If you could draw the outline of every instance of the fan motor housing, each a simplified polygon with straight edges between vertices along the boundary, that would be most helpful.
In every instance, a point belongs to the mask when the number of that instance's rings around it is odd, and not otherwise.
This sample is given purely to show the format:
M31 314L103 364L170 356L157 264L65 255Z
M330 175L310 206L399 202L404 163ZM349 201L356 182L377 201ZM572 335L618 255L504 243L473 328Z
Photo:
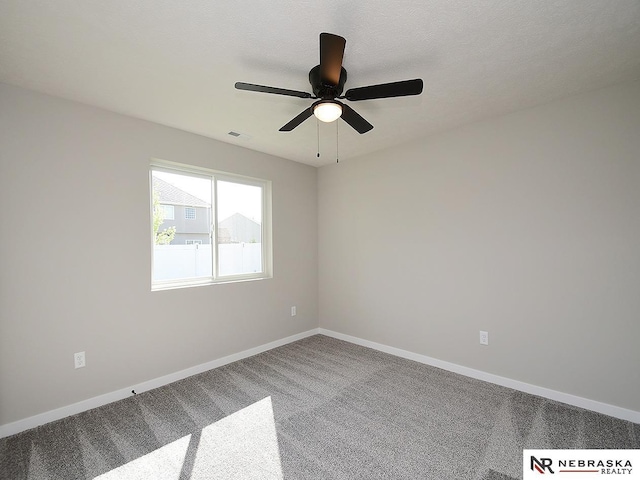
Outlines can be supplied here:
M323 83L320 73L320 65L316 65L309 73L309 80L314 94L317 98L326 99L333 99L340 96L342 94L347 78L347 72L342 66L341 69L340 78L338 84L334 85L326 83Z

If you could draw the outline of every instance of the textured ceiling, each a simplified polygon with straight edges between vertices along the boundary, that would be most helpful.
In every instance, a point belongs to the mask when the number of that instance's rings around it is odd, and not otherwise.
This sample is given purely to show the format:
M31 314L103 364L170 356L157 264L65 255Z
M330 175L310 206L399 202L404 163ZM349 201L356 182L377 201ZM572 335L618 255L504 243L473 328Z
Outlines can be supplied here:
M425 86L422 96L354 102L349 104L376 127L362 136L341 121L337 122L340 160L364 154L447 129L623 81L640 79L640 0L483 0L431 0L269 1L135 0L1 0L0 5L0 81L111 110L312 165L336 161L336 123L319 125L321 158L316 158L318 139L316 121L312 118L288 134L277 130L310 104L310 100L234 90L234 82L240 81L311 92L307 72L319 62L318 37L324 30L347 38L344 66L348 72L347 88L422 77ZM246 134L238 139L227 134L229 130Z

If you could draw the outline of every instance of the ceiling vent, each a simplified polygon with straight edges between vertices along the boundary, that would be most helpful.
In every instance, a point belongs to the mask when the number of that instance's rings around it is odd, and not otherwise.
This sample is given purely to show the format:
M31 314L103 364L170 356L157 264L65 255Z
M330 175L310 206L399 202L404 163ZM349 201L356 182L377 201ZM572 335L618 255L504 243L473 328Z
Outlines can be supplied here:
M246 134L234 131L229 131L228 134L229 135L233 137L245 140L248 140L252 137Z

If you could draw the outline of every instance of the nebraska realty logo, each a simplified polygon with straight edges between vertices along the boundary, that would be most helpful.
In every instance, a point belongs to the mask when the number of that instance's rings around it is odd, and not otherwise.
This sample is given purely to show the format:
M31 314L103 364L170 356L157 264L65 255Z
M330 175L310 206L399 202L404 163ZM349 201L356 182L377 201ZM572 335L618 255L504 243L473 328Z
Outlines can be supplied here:
M557 478L591 479L614 476L616 478L622 477L628 479L640 479L640 450L523 450L523 480L542 479L541 475L553 475Z

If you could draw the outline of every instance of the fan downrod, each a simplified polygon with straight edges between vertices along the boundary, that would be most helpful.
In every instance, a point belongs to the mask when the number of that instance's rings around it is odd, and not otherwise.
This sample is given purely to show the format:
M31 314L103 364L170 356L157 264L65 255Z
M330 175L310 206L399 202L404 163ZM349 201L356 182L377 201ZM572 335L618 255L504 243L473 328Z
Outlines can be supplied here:
M320 65L317 65L310 70L309 75L309 80L315 97L322 99L334 99L340 97L343 91L347 78L347 72L344 67L341 67L340 79L337 85L333 85L329 83L323 83L320 72Z

